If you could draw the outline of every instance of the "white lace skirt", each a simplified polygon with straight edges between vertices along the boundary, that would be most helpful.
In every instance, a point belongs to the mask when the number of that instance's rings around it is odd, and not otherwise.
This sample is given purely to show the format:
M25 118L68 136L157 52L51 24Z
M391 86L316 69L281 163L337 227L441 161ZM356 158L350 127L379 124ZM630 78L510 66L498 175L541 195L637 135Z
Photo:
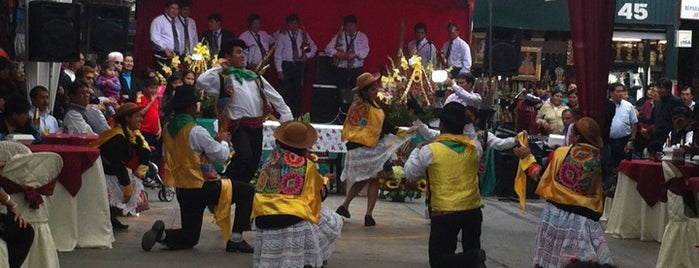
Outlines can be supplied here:
M371 178L376 177L377 173L383 170L384 163L389 160L392 156L402 145L413 137L413 135L407 135L404 139L390 134L380 139L378 143L374 148L362 147L350 150L346 153L342 172L340 180L348 182L348 185L357 182L363 181Z
M133 194L129 199L125 199L123 193L123 186L119 184L117 177L113 175L105 175L106 179L108 195L110 206L121 209L123 215L138 215L139 212L147 210L148 206L147 199L144 192L144 187L141 180L136 177L129 171L129 174L133 188Z
M336 214L330 209L325 207L321 207L321 218L318 225L312 223L308 221L303 221L289 227L280 229L257 229L255 241L255 250L253 254L253 267L266 268L286 268L310 266L315 267L321 267L324 261L329 259L335 247L343 226L343 221L340 215Z

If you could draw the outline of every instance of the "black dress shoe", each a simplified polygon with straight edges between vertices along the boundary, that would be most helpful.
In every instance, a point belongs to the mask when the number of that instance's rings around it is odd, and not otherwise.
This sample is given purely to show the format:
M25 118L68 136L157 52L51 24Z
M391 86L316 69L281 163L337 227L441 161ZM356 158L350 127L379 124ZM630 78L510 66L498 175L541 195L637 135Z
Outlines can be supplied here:
M226 247L226 251L229 252L235 252L239 251L243 253L253 253L254 251L254 247L249 244L244 240L240 242L234 242L229 240L227 243Z
M374 219L371 215L365 215L364 224L364 226L375 226L376 224L375 220Z
M145 233L142 238L142 249L146 251L150 251L156 242L162 241L162 237L165 227L163 220L157 220L153 225L150 230Z
M351 218L351 216L347 208L341 205L337 208L336 213L346 218Z
M112 218L111 221L111 225L112 223L113 230L124 230L128 229L129 225L126 225L122 223L117 219L116 218Z

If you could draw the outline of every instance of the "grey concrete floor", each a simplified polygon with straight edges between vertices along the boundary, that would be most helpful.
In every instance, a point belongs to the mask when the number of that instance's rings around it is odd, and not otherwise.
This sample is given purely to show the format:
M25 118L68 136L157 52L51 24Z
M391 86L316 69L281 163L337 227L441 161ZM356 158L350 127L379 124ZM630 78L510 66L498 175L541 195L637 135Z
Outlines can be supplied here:
M427 244L429 233L429 221L424 218L424 199L403 203L395 203L380 199L373 214L378 224L374 227L363 227L363 218L366 206L366 197L357 197L349 207L353 217L347 220L335 252L329 261L328 267L428 267ZM149 267L251 267L252 257L248 254L225 252L225 243L212 221L212 216L206 212L200 242L194 249L175 251L164 250L157 245L151 252L143 252L140 247L141 236L157 218L164 220L168 229L179 224L179 212L177 202L166 203L155 200L156 192L151 192L151 209L136 217L121 218L123 222L130 225L129 230L115 233L115 241L112 249L78 249L72 252L58 254L62 267ZM522 212L514 202L501 202L494 198L486 197L482 230L482 246L487 253L487 267L530 267L539 216L544 205L543 201L529 201L526 213ZM623 240L607 237L617 267L654 267L660 243L635 240ZM322 204L334 210L343 200L344 196L332 195ZM253 245L254 232L246 232L243 237Z

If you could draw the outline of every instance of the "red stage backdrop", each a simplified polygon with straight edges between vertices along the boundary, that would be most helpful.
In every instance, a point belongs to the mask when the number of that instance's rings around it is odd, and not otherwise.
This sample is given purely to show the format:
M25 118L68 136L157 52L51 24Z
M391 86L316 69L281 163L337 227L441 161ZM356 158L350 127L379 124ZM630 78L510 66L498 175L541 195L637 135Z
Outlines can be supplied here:
M321 52L341 26L345 15L355 15L358 20L358 29L369 36L370 52L364 66L366 71L378 72L382 65L388 64L387 56L395 56L399 45L399 32L401 21L405 23L405 45L414 38L413 27L416 22L424 22L427 26L427 37L432 40L439 49L447 40L446 25L449 21L459 24L462 39L470 43L470 29L474 0L384 0L362 1L336 0L277 0L255 1L201 0L192 2L192 18L196 21L200 36L208 28L207 17L210 13L219 13L222 17L223 28L233 31L236 36L246 30L247 25L246 20L248 15L252 13L260 14L262 18L262 29L271 34L285 26L285 17L290 13L299 14L301 27L306 30ZM149 36L150 24L153 18L163 13L165 0L137 1L137 26L134 51L137 69L141 69L152 64L152 48ZM313 61L307 71L305 96L310 96L314 74ZM303 110L310 111L310 97L305 97Z

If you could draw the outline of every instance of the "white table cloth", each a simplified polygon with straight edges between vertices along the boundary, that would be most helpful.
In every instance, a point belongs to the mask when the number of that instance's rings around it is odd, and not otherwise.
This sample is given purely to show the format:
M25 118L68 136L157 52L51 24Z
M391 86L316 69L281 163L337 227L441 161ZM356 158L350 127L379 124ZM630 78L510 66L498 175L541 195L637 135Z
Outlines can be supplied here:
M77 195L73 197L62 184L57 183L52 196L46 198L46 205L49 210L49 223L57 249L62 252L72 251L76 248L112 248L112 243L114 239L110 218L105 175L103 169L101 157L98 157L94 164L82 174L82 185Z
M346 153L347 151L345 146L345 142L341 141L341 134L343 126L339 125L311 124L318 132L318 141L310 149L310 151L317 152ZM274 148L275 144L275 139L273 135L274 130L281 124L276 121L266 121L263 125L263 150L270 150Z
M648 206L636 189L636 183L626 175L620 172L618 176L617 186L611 207L605 206L605 211L604 213L607 218L606 228L605 232L619 238L662 241L665 226L669 220L667 206L666 202L658 202L652 207Z

